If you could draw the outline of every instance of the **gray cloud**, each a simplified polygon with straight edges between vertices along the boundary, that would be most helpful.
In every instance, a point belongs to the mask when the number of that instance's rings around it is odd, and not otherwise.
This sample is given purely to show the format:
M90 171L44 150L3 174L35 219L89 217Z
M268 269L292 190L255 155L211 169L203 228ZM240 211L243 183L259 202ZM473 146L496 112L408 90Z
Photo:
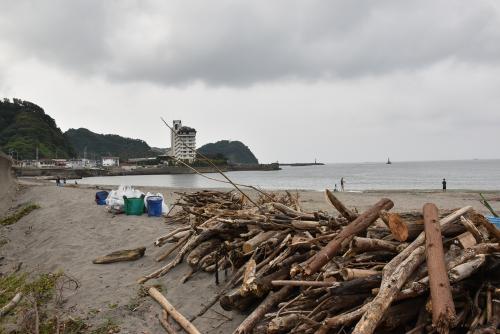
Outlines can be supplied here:
M447 60L463 63L498 66L500 55L500 11L494 1L482 0L466 3L456 0L405 2L393 0L379 1L225 1L165 2L83 0L77 1L36 1L12 0L4 2L0 17L0 50L10 49L12 59L36 59L79 74L102 76L111 80L130 81L141 81L170 86L200 81L209 85L241 86L271 81L294 79L303 80L319 80L383 75L399 71L413 71Z

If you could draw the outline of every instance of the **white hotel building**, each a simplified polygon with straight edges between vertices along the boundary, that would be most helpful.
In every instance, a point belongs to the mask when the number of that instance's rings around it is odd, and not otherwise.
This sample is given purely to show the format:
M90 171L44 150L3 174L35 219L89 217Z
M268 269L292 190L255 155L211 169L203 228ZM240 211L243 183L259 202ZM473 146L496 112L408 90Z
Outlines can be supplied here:
M170 155L178 159L182 160L186 160L192 163L196 158L196 154L194 150L196 149L196 130L190 127L182 126L181 120L173 120L173 131L171 131L171 144Z

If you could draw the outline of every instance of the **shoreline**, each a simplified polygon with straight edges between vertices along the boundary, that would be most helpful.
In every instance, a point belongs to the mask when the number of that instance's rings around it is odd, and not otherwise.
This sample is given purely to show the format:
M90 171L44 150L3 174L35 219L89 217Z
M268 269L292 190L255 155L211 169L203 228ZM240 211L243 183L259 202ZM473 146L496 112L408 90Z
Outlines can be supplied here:
M334 194L340 194L345 193L350 194L371 193L435 193L472 193L495 194L500 192L500 190L484 189L448 189L444 192L440 189L432 189L407 188L403 189L375 189L353 190L347 190L343 192L339 191ZM180 187L158 186L126 184L134 186L134 187L168 189L183 189L191 191L207 189L214 190L228 191L229 190L235 190L232 186L218 187ZM292 191L305 192L318 192L322 193L326 189L333 190L329 188L322 189L292 188L281 189L275 188L257 188L263 191L274 192ZM81 179L68 179L68 185L73 185L70 183L76 180L79 187L86 187L95 188L93 187L117 188L119 185L92 183L85 183L77 182ZM17 179L24 182L31 183L30 181L34 181L34 183L40 183L53 184L51 179L43 177L20 177ZM249 189L248 186L239 185L244 190Z

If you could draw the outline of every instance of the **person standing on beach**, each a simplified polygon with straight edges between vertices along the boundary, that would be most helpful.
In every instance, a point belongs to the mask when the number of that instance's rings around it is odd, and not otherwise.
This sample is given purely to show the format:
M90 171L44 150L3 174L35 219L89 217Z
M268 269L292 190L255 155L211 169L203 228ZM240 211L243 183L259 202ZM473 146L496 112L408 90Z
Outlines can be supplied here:
M345 182L343 176L340 181L341 187L341 191L344 192L344 186Z
M442 184L442 188L443 192L446 192L447 187L447 183L445 178L443 178Z
M60 178L58 175L56 178L56 186L60 186Z

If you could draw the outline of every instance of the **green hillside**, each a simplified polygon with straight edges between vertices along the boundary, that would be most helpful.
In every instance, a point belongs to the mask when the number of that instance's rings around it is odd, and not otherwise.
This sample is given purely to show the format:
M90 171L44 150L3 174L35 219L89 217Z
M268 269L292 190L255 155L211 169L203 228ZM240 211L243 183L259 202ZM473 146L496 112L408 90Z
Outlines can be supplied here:
M103 156L116 156L123 160L131 158L152 157L157 155L145 141L138 139L133 139L111 134L98 134L84 128L80 128L78 129L69 129L65 134L73 146L80 157L83 157L85 149L86 148L87 154L87 158L99 158Z
M14 98L12 102L7 98L0 102L0 149L6 153L13 151L13 157L21 159L34 159L36 155L36 149L38 146L39 158L69 158L75 155L73 148L62 132L57 126L53 118L47 115L42 108L33 103Z
M246 145L239 141L233 141L223 140L215 143L211 143L204 145L197 150L204 155L215 156L221 154L228 159L229 163L252 164L256 164L259 162L255 156Z

